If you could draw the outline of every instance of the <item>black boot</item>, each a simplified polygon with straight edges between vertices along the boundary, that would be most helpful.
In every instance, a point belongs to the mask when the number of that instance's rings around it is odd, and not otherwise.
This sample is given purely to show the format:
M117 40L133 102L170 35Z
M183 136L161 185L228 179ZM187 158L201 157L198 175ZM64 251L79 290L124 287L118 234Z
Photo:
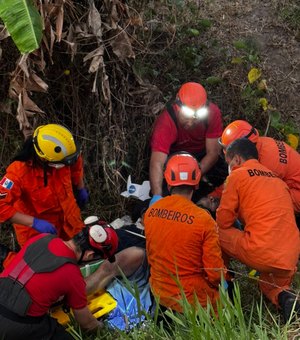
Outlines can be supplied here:
M279 304L282 309L282 312L284 319L285 324L290 318L292 312L293 310L293 316L291 320L292 322L296 320L296 313L299 318L300 316L300 304L298 300L297 302L297 298L296 294L290 291L282 291L278 296L278 300Z
M9 252L9 248L6 246L2 244L0 244L0 272L4 271L3 270L3 263Z

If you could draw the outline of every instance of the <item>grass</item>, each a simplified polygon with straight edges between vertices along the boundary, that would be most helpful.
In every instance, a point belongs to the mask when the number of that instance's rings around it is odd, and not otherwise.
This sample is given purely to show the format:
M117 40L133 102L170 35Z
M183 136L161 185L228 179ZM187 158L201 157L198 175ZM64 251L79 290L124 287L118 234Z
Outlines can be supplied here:
M154 317L146 314L146 321L129 332L124 332L116 330L110 330L106 327L96 335L85 334L78 330L78 327L74 321L69 329L70 333L78 340L105 339L180 339L201 339L205 340L212 339L243 339L247 340L262 339L297 339L297 334L300 334L296 324L292 325L282 325L279 318L274 315L265 304L262 297L257 301L253 301L247 312L242 305L242 297L239 284L235 284L235 296L234 303L230 300L226 291L220 287L220 298L216 314L209 304L207 308L203 308L198 304L193 308L184 297L182 303L183 311L182 315L168 310L163 313L157 308L154 313ZM158 322L157 317L158 313L162 316L162 320Z
M280 12L280 16L284 22L288 24L291 28L296 30L300 30L300 7L299 3L295 2L296 3L287 4L282 8Z

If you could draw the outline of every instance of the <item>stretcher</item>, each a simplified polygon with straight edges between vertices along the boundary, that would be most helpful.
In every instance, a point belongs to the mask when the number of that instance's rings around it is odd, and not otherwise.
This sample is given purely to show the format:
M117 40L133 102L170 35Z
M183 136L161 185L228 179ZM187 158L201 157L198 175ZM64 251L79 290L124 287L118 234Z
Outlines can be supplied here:
M117 301L108 293L104 289L88 296L88 307L94 316L97 319L108 313L114 309L117 305ZM69 312L64 307L62 303L56 306L55 306L50 309L50 314L52 317L57 319L59 323L65 326L70 321ZM102 260L93 263L87 264L81 267L81 271L84 277L86 277L96 271L103 261ZM70 311L71 315L73 313Z

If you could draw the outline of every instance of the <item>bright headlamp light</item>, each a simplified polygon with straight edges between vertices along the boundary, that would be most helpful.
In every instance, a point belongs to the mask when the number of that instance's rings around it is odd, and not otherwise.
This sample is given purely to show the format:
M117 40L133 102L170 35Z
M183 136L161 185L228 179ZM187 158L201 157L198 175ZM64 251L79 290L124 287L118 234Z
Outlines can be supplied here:
M195 116L195 110L194 110L187 106L183 105L181 107L181 111L185 117L186 116L187 118L191 118Z
M206 119L208 115L208 110L207 106L203 106L200 108L196 110L194 110L187 106L183 105L181 107L181 111L184 116L188 118L193 118L197 119L202 120Z
M202 107L195 111L195 117L198 119L202 120L207 118L208 114L208 108L205 106Z

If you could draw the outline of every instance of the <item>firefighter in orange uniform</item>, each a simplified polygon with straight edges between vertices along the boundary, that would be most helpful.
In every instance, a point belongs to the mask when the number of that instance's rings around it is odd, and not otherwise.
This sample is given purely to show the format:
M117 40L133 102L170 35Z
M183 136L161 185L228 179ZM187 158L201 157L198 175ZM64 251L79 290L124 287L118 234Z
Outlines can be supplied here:
M286 321L289 317L296 297L290 291L290 287L297 265L300 247L299 233L295 221L293 206L287 185L272 172L258 161L258 153L255 145L246 138L242 138L231 143L226 150L226 160L229 166L229 173L222 196L219 208L217 210L217 224L219 228L220 244L225 255L236 258L246 265L259 271L260 277L259 285L261 290L274 304L282 309ZM232 226L237 218L245 226L243 231L237 229ZM300 312L300 305L296 302L296 310Z
M88 201L88 194L83 182L83 167L79 149L76 145L71 132L63 126L55 124L47 124L37 128L32 136L25 142L22 150L8 167L5 175L0 182L0 223L7 221L13 223L18 243L22 247L28 239L40 233L56 233L64 240L69 240L83 228L84 224L81 218L79 207ZM9 261L9 257L5 257L8 249L1 245L0 254L0 263L6 258L5 262Z
M293 203L295 212L300 214L300 154L291 147L282 141L278 141L269 137L260 137L257 130L251 126L248 122L242 120L238 120L229 124L224 130L219 143L225 148L233 141L239 138L247 138L256 145L258 152L259 162L275 173L280 178L288 185Z
M205 307L209 298L214 308L219 297L218 289L224 267L215 222L205 210L197 207L191 200L193 192L199 184L201 173L196 159L189 154L173 154L167 163L164 176L168 184L171 195L159 200L149 207L144 216L147 255L150 266L150 283L153 294L158 297L161 305L176 311L182 311L181 304L177 301L182 299L180 287L182 287L186 297L191 304L195 303L195 295L200 304Z

